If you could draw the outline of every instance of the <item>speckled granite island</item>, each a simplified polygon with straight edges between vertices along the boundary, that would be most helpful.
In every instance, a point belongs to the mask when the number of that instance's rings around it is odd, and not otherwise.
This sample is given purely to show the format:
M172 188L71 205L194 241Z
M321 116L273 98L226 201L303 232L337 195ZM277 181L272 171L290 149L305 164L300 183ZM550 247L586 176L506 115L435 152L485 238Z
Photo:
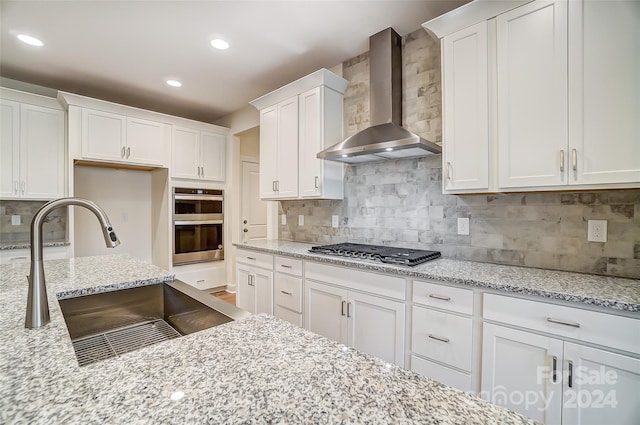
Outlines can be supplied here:
M441 282L500 291L507 293L527 295L549 299L577 303L583 307L590 306L609 309L625 313L640 313L640 280L512 266L440 258L414 267L400 266L371 261L318 254L309 252L313 244L289 241L269 240L258 240L235 245L239 248L244 248L279 255L284 255L307 260L326 263L420 279L433 279Z
M396 367L269 316L259 315L199 332L84 367L78 366L56 296L65 297L169 281L174 277L166 271L126 256L102 256L45 262L52 323L39 330L26 330L24 325L28 264L0 266L2 298L0 313L0 423L7 424L239 424L245 423L302 424L390 424L445 424L530 423L524 417L410 372Z

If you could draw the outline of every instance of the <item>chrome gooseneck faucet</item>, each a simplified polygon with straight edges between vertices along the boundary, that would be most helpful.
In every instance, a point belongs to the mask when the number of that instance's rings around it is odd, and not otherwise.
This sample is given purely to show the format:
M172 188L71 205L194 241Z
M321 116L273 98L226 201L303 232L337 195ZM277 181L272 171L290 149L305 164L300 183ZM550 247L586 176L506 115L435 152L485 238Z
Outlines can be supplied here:
M112 248L118 246L120 242L112 228L105 212L97 205L91 201L79 198L60 198L44 204L35 214L31 223L30 247L31 263L28 279L29 287L28 291L25 327L30 329L39 328L49 323L50 319L45 283L43 262L42 227L45 218L51 211L59 207L73 205L85 207L95 214L101 225L105 241L107 247Z

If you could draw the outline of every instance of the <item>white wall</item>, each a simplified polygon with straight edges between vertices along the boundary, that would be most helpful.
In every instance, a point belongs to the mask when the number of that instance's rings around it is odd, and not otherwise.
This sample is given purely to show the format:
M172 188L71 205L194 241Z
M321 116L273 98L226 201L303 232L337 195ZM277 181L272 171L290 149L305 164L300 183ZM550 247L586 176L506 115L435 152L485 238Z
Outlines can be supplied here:
M74 251L76 257L126 253L145 261L152 262L152 193L151 172L89 167L74 167L75 196L96 202L106 213L122 244L114 249L106 248L100 227L93 213L81 207L73 207L75 211Z

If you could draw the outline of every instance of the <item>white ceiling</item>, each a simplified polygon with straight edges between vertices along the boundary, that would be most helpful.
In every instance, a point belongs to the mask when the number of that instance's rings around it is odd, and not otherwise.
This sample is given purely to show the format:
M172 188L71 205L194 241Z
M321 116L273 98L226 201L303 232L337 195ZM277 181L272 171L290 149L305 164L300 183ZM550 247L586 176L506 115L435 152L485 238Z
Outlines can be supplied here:
M293 1L192 1L184 0L162 1L92 1L88 0L46 1L10 1L0 0L0 76L7 78L209 122L246 106L249 101L323 67L329 68L367 51L369 36L390 26L403 36L420 28L421 23L465 3L469 0ZM20 43L14 36L18 33L26 33L41 39L46 44L39 48ZM224 52L211 47L210 40L218 37L226 39L232 46ZM179 79L184 85L178 89L169 87L164 83L167 78Z

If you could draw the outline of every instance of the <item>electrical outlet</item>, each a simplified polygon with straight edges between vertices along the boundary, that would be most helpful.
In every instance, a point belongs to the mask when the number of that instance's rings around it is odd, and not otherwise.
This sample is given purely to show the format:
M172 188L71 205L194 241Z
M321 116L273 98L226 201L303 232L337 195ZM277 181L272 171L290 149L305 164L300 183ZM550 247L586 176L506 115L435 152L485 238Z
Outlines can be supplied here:
M304 215L298 215L298 225L300 226L304 226Z
M587 240L593 242L607 242L607 220L588 220L588 231Z
M457 221L457 231L458 235L469 235L470 231L469 218L465 217L463 218L458 218Z
M11 215L11 225L12 225L16 226L21 225L21 216L19 215Z
M281 225L286 225L287 223L287 219L286 214L281 214Z
M339 227L339 216L337 215L332 215L332 227L335 228Z

